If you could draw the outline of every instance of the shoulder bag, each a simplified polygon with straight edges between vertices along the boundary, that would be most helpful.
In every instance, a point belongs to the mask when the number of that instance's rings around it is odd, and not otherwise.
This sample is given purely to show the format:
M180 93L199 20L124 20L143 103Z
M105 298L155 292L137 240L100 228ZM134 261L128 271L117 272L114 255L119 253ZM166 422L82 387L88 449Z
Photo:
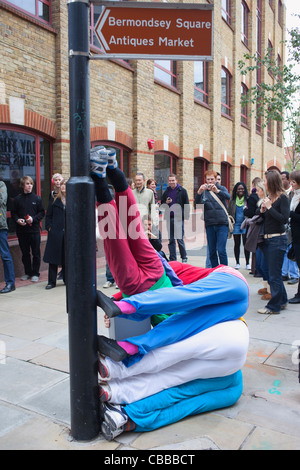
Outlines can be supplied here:
M231 238L234 228L235 221L233 217L230 215L228 213L224 205L221 201L212 190L210 193L214 198L220 205L224 210L227 216L228 222L228 227L229 229L228 234L228 238Z

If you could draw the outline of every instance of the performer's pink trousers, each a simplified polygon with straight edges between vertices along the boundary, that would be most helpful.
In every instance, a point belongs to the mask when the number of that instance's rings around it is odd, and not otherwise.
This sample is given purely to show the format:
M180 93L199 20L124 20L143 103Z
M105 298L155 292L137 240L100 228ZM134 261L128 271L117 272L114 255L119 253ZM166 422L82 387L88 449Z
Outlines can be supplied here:
M109 267L117 285L124 294L131 295L147 291L151 287L161 278L164 272L163 266L160 259L152 246L149 242L142 225L138 208L132 191L129 187L126 191L115 194L115 200L108 203L102 204L98 207L99 223L99 230L103 240L105 253Z

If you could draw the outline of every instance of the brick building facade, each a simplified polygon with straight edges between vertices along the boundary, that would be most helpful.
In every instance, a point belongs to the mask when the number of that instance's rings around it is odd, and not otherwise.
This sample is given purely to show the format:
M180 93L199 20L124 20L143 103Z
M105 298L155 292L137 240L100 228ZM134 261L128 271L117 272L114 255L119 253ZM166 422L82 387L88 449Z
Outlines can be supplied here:
M179 181L187 190L191 201L203 178L204 169L211 168L221 173L223 182L230 190L237 181L245 181L250 189L252 179L271 167L284 170L284 154L277 126L271 122L269 128L258 126L256 120L243 110L240 105L241 87L248 88L257 80L254 74L244 81L238 70L238 62L247 51L254 55L259 45L262 53L271 45L275 54L284 62L285 14L281 0L204 0L196 3L209 3L214 5L213 62L199 64L189 61L155 61L147 60L131 61L90 60L90 125L91 145L102 143L117 147L121 167L128 176L133 176L137 170L143 171L146 177L156 177L161 191L167 181L167 175L172 171L177 173ZM29 173L36 182L36 192L41 194L46 206L51 185L51 174L57 171L69 177L69 156L68 9L67 0L39 0L39 10L25 11L19 7L20 1L0 0L0 36L2 53L0 57L0 169L12 199L19 177ZM99 16L100 6L91 5L91 28ZM95 35L91 33L91 53L100 53ZM146 141L150 138L155 140L154 149L149 149ZM261 80L271 80L271 77L261 76Z

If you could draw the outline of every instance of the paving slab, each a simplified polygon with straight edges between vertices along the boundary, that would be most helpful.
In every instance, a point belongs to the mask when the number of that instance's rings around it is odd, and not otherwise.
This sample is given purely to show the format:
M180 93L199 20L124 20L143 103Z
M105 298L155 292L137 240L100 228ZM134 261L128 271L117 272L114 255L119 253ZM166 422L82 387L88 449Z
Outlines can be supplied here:
M77 442L70 435L70 418L68 346L68 316L65 310L66 301L65 288L62 284L50 291L46 291L46 276L41 276L42 282L19 284L15 292L1 297L0 314L0 449L83 450L96 450L136 452L146 449L159 451L212 450L300 450L300 388L295 344L300 343L299 305L288 305L287 309L277 316L258 315L257 310L266 304L256 292L262 285L262 279L252 277L246 269L241 269L249 284L249 308L245 318L249 327L250 341L246 364L243 368L244 387L242 398L232 407L188 418L164 428L148 433L124 433L111 442L104 440L101 434L90 442ZM205 267L206 247L189 251L189 263ZM100 264L97 273L97 285L101 287L105 281L105 263ZM102 311L98 309L98 333L106 334ZM232 247L229 240L229 265L234 266ZM288 296L293 298L295 287L286 284ZM109 295L116 292L115 287L103 291Z

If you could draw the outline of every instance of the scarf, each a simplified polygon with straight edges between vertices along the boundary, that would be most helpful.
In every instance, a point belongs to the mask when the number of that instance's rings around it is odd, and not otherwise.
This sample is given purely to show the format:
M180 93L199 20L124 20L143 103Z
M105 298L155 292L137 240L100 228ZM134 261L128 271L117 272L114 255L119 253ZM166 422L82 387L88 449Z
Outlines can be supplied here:
M300 199L300 188L296 190L295 189L293 197L291 201L290 208L291 211L295 211L296 208L299 203Z
M240 207L244 206L244 196L241 197L243 198L239 198L237 195L236 200L236 202L235 200L237 206Z

